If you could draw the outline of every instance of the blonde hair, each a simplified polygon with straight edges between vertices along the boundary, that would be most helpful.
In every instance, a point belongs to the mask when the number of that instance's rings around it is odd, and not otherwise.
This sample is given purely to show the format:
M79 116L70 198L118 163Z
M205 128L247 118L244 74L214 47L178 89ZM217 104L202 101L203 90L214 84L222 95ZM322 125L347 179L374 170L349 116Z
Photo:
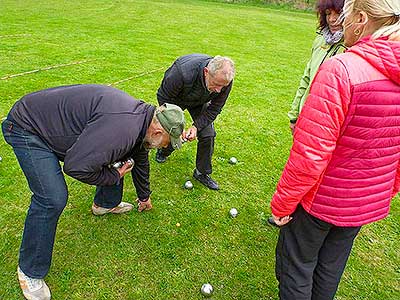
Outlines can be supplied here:
M364 11L368 16L371 20L379 28L373 33L372 38L376 39L377 38L391 35L393 33L400 31L400 0L346 0L344 5L343 12L343 17L347 17L354 12Z
M226 81L228 82L232 81L235 75L235 71L234 62L230 58L217 55L213 58L210 61L207 66L208 69L211 75L214 75L219 71L223 70L225 66L228 66L227 70L224 73Z

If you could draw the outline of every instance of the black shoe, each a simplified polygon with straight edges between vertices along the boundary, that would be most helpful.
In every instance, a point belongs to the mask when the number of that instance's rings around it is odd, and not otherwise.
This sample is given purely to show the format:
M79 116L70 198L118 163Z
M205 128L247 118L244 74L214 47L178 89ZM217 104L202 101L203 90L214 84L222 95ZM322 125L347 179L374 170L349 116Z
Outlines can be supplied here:
M193 175L194 178L207 187L212 190L219 190L219 187L217 183L207 174L203 174L199 173L195 168Z
M156 157L155 158L156 162L160 163L164 163L167 159L167 157L163 155L162 150L160 149L158 149L156 153Z
M276 224L273 217L269 217L268 219L268 223L273 226L279 228L280 226Z

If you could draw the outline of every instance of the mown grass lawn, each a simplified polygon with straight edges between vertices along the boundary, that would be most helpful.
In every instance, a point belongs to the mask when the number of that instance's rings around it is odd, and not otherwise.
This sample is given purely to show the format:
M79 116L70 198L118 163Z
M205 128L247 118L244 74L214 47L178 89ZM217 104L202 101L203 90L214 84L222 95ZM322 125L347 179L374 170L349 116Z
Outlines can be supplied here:
M122 216L95 217L89 212L95 188L68 178L69 202L59 222L51 271L46 279L52 291L53 299L202 299L199 289L203 283L210 282L215 288L214 299L277 299L277 283L274 276L274 250L278 231L265 224L270 211L269 202L289 152L291 141L286 114L308 57L315 30L315 17L310 14L257 7L198 1L56 1L30 0L22 1L2 0L0 7L0 118L4 118L14 102L26 93L52 86L79 83L95 83L108 84L131 78L114 85L136 97L155 104L155 94L165 70L177 56L189 53L221 54L232 57L237 65L237 77L227 105L215 124L218 133L213 161L215 179L221 184L221 192L212 192L195 183L192 191L183 190L182 185L191 176L195 160L196 143L186 145L182 151L175 153L164 166L154 163L154 151L150 156L154 210L140 214L135 212ZM388 219L364 227L357 240L338 292L337 300L366 299L400 299L400 202L396 197ZM10 147L0 138L0 240L0 300L22 299L16 278L16 267L24 220L30 197L29 189ZM6 76L57 65L81 62L81 63L5 79ZM131 201L136 197L132 185L126 183L124 201ZM227 213L232 206L239 210L238 218L231 219ZM227 163L231 156L238 157L239 163L233 166Z

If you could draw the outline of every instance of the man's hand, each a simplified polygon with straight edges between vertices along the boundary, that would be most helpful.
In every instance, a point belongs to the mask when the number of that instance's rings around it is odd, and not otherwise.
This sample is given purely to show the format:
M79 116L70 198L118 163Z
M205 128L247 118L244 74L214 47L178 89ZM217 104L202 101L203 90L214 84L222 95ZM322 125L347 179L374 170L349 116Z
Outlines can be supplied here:
M182 138L184 141L189 140L187 141L192 141L196 139L197 135L197 128L194 126L192 126L182 133Z
M124 175L125 175L132 170L133 166L133 164L129 161L126 162L126 163L116 170L119 172L120 176L121 179Z
M149 198L140 200L138 197L136 200L138 204L138 212L147 211L152 209L152 205L150 197Z
M272 216L276 225L281 226L285 225L291 221L292 219L292 217L291 216L277 217L276 216L272 214Z

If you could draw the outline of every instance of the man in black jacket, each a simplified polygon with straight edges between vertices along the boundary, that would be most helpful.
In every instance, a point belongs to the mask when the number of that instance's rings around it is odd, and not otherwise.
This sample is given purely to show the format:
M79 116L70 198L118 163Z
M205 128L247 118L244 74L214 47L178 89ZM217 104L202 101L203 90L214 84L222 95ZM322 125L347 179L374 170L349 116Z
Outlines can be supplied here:
M196 164L196 168L193 173L193 177L209 188L214 190L218 190L220 186L209 176L212 172L212 166L211 162L214 149L214 140L216 134L213 123L225 104L231 90L235 73L234 64L232 60L226 57L217 56L213 57L202 54L190 54L177 59L165 73L163 80L157 94L159 104L170 103L177 105L183 109L188 109L193 121L193 126L188 129L184 134L185 138L190 142L198 137ZM156 161L160 163L164 162L174 149L171 147L157 150Z
M148 149L165 147L170 144L177 150L182 145L181 136L184 130L184 113L178 106L167 104L157 108L137 100L125 93L112 87L97 85L74 85L53 88L26 95L14 105L2 126L4 138L12 146L32 192L31 202L26 219L20 252L18 271L18 276L24 295L27 299L50 299L50 291L43 279L47 274L50 266L57 222L67 202L68 192L63 173L59 161L64 161L63 171L74 178L86 183L97 186L92 211L96 215L111 213L117 214L129 211L133 208L132 204L122 202L123 176L130 171L137 193L138 211L148 210L152 207L150 197ZM127 162L113 167L117 161Z

